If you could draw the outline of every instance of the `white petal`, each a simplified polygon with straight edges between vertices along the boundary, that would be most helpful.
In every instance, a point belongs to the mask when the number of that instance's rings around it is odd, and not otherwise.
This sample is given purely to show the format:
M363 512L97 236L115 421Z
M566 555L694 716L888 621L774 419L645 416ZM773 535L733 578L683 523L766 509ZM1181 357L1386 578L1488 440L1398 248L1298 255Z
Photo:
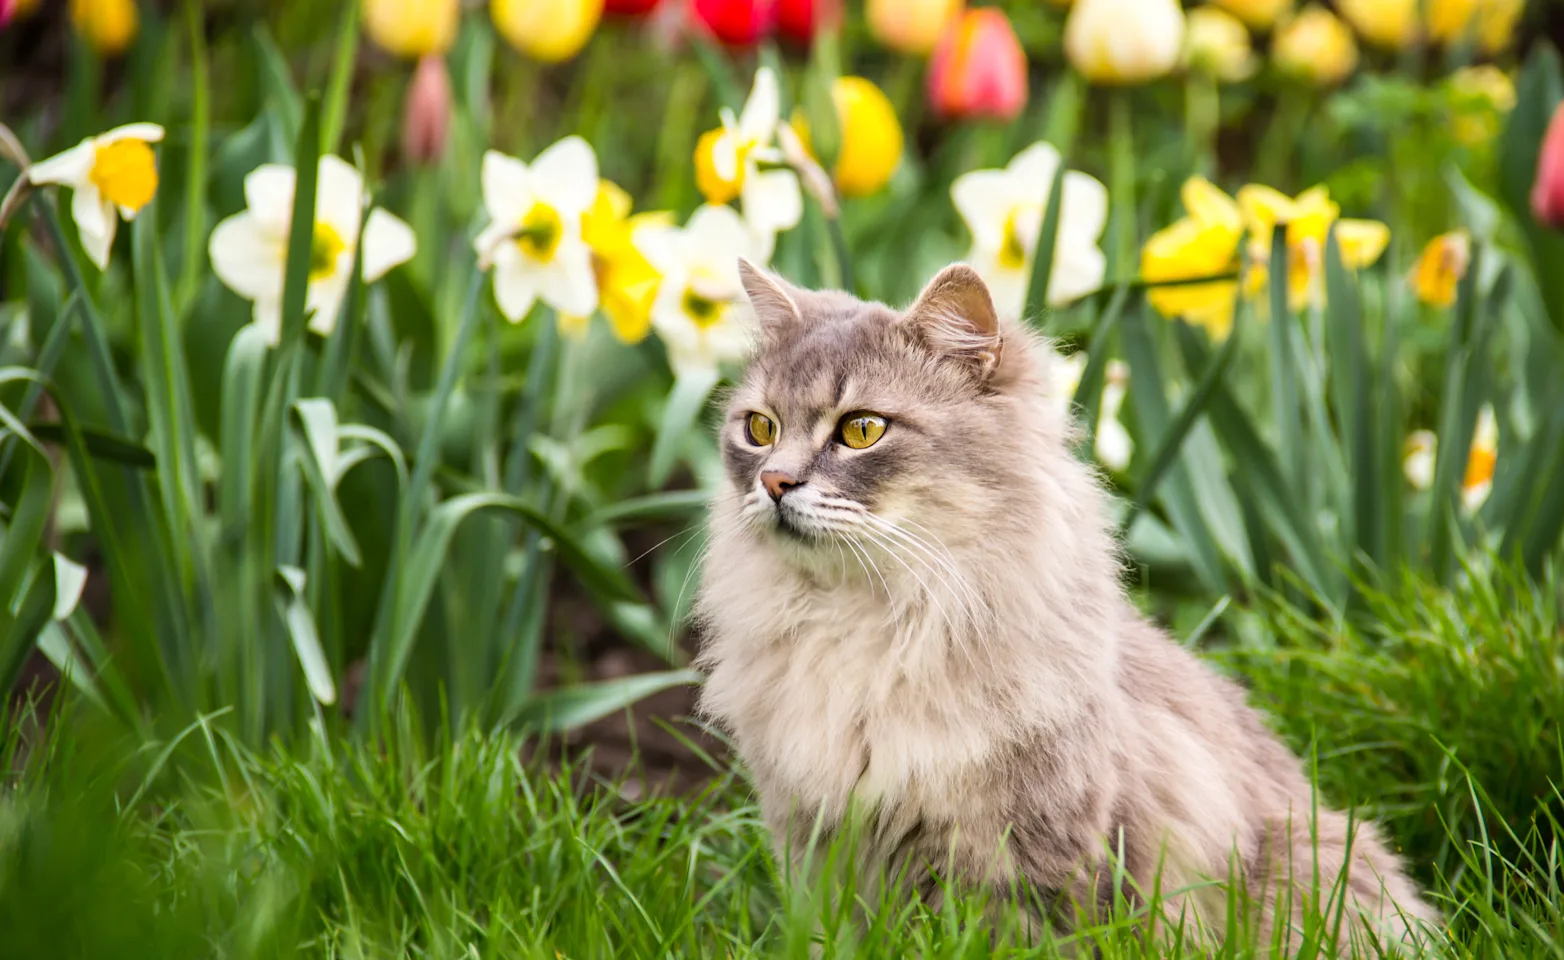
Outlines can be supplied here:
M1472 444L1474 448L1492 452L1497 450L1499 437L1495 413L1491 404L1481 408L1475 427Z
M106 270L118 222L111 204L100 204L100 216L105 227L101 234L95 234L82 229L79 234L84 250L91 261L101 270ZM79 190L76 196L81 196L84 191Z
M975 245L996 250L1002 245L1006 220L1018 201L1011 178L1003 170L979 170L963 174L954 181L951 188L952 201L973 237Z
M744 220L730 206L707 204L697 209L685 227L685 264L711 272L718 272L725 278L730 271L737 287L737 258L753 248L754 238Z
M61 184L74 186L86 182L94 165L96 153L93 142L90 138L55 156L31 165L27 172L28 179L35 184Z
M802 216L802 198L798 178L792 170L784 169L761 172L752 168L746 174L742 188L744 217L757 233L774 233L796 227Z
M661 292L651 314L653 326L666 348L670 365L678 373L710 368L716 365L705 351L700 330L684 313L682 307L683 290L670 288Z
M1106 258L1102 251L1094 245L1063 245L1064 237L1060 236L1061 245L1056 248L1054 266L1050 275L1048 302L1049 306L1062 306L1100 288L1105 274Z
M733 362L741 360L748 354L753 344L753 312L735 309L729 312L728 319L717 325L703 331L705 352L716 362Z
M490 149L483 157L481 179L484 204L492 220L513 227L519 224L534 202L530 175L526 164L514 158Z
M1128 432L1121 422L1113 418L1104 418L1099 421L1096 436L1096 454L1101 462L1115 472L1122 472L1128 467L1133 454L1134 444Z
M1038 141L1015 156L1007 167L1006 172L1013 182L1013 190L1031 202L1045 202L1060 163L1059 153L1053 146L1044 141Z
M726 127L713 144L713 168L718 178L725 182L731 182L738 177L738 150L740 134Z
M78 227L82 242L90 257L101 269L106 266L108 247L112 241L117 221L111 204L106 204L96 186L88 180L74 187L72 202L72 216Z
M769 264L775 250L776 233L752 230L750 239L751 245L748 255L750 260L760 266L765 266Z
M1108 193L1106 187L1093 177L1077 171L1066 171L1062 186L1060 220L1060 236L1077 236L1093 242L1101 237L1106 225L1108 213Z
M149 143L159 142L164 138L165 132L163 127L157 124L148 122L136 122L118 127L104 133L95 138L98 145L102 146L110 144L120 140L133 139Z
M322 280L309 284L307 296L306 312L309 317L309 329L324 336L329 335L335 326L346 291L350 270L342 270Z
M589 248L578 240L567 247L562 243L548 269L542 272L540 298L564 314L586 316L596 310L598 303L598 291Z
M496 257L498 249L513 236L519 224L515 221L509 222L493 221L482 230L474 240L474 248L479 258L480 269L488 269Z
M756 70L753 85L738 122L739 131L747 142L769 143L772 138L780 116L780 94L777 76L772 69L763 66Z
M316 219L332 227L350 248L356 245L362 215L363 195L363 181L357 170L341 158L331 155L322 155L319 160L315 211Z
M284 281L286 240L260 221L252 212L246 211L229 217L217 224L209 240L209 254L214 271L225 285L244 298L259 302L265 300L280 301Z
M263 331L268 345L276 346L280 340L281 315L280 310L280 300L275 298L264 298L255 301L252 316L252 322Z
M541 278L529 268L525 258L516 250L514 255L506 255L497 259L493 272L495 296L502 314L513 323L522 321L531 309L538 296Z
M534 191L566 218L581 214L593 204L597 194L599 179L597 159L589 144L582 137L573 135L560 140L539 154L530 167Z
M1018 269L1008 268L1001 264L996 251L975 246L968 259L968 263L978 272L988 287L997 312L1004 317L1019 318L1024 310L1026 293L1029 282L1029 272L1026 268Z
M666 276L683 270L683 259L680 254L682 247L682 231L677 227L666 225L643 225L633 231L632 243L658 273Z
M416 254L416 238L410 226L395 216L377 207L368 219L364 233L361 251L363 274L366 283L375 282L395 267L410 260Z
M245 176L244 187L247 209L260 223L286 237L291 226L291 219L296 183L296 173L292 167L279 164L264 164Z

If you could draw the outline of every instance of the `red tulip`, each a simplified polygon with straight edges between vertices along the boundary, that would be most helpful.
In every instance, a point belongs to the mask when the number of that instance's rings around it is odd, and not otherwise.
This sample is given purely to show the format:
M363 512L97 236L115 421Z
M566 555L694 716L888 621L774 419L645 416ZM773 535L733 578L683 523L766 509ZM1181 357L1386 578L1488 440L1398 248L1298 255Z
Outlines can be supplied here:
M1534 184L1531 196L1531 206L1535 217L1543 224L1557 228L1564 228L1564 101L1555 110L1543 139L1538 159Z
M777 14L777 30L783 37L802 45L810 44L817 30L824 26L839 23L841 19L841 0L779 0Z
M933 53L929 73L929 96L938 113L948 117L986 117L1004 120L1014 119L1024 107L1028 97L1027 60L1008 18L998 8L986 7L967 10L944 35Z
M623 16L641 16L651 13L659 4L662 0L605 0L604 9L605 13Z
M412 164L436 163L443 154L449 130L453 101L452 86L443 58L438 55L427 55L420 60L407 93L404 110L402 137L404 158Z
M775 29L777 17L777 0L690 0L696 18L720 41L731 46L752 46Z

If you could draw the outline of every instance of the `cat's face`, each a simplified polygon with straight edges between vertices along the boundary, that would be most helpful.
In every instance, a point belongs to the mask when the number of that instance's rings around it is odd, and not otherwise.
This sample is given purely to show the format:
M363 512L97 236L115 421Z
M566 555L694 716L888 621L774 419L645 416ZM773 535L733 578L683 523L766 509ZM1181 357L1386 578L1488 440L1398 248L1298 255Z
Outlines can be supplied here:
M745 271L746 287L766 333L753 364L730 402L721 433L724 461L737 503L730 516L787 555L804 560L864 549L907 548L920 540L944 543L979 531L1000 507L1007 476L1015 467L1013 412L1002 391L1000 336L986 289L972 271L959 267L942 274L906 314L844 295L801 292L751 268Z

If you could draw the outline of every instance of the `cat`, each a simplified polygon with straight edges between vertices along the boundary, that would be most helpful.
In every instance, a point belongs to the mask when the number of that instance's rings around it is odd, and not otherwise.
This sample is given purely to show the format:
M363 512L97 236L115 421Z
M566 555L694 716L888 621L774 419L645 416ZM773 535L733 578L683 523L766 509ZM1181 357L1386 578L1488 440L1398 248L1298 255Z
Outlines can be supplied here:
M713 504L695 611L703 639L696 663L706 674L698 709L730 737L751 778L780 855L798 858L816 829L828 835L862 823L867 865L907 870L915 888L937 902L945 885L1002 892L1040 891L1075 905L1075 919L1112 901L1115 875L1144 903L1155 885L1173 921L1220 939L1228 910L1221 882L1241 882L1258 910L1257 942L1289 941L1309 896L1330 896L1350 854L1344 900L1355 938L1371 930L1379 943L1418 944L1438 919L1373 826L1316 803L1299 759L1270 732L1237 685L1217 674L1140 615L1126 595L1100 479L1070 451L1078 428L1047 388L1053 348L1014 319L998 318L982 278L963 263L940 272L905 313L835 291L807 291L743 260L738 268L759 332L756 353L730 399L719 436L725 477Z

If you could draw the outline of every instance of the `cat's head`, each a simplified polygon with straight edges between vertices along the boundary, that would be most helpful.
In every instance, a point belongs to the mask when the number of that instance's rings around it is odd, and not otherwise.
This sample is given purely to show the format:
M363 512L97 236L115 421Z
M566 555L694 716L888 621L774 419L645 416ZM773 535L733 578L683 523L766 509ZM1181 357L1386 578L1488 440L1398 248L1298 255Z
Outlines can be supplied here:
M978 545L1011 525L1028 522L1048 458L1065 456L1068 419L1043 397L1040 357L1048 348L997 316L988 290L975 270L960 264L942 270L905 312L840 293L800 290L744 261L740 274L762 331L754 360L730 400L720 436L725 468L732 486L717 521L734 524L797 562L810 563L858 549L882 549L921 540L951 547Z

